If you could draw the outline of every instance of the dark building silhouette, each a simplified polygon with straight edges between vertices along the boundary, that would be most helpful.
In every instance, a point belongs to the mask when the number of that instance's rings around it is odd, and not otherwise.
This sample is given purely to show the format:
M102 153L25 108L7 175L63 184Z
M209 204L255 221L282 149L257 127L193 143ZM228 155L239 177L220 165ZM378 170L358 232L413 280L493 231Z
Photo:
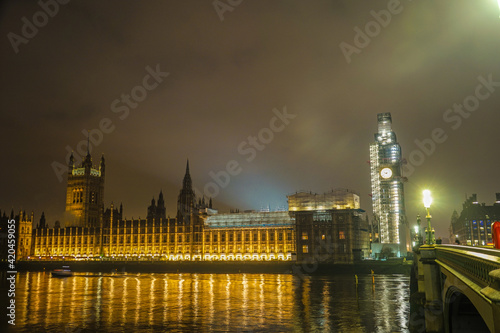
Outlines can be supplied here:
M458 215L455 210L452 216L451 225L451 230L455 238L458 234L458 239L462 245L482 246L492 242L491 225L496 221L500 221L500 193L496 193L496 202L492 205L480 204L477 199L477 194L473 194L465 200L462 206L462 212Z
M186 165L186 170L185 175L183 181L183 185L178 197L177 210L177 219L179 223L189 223L189 217L193 214L195 210L196 198L195 194L192 188L192 182L191 177L189 171L189 159Z
M106 209L106 210L103 215L103 220L105 225L109 222L111 221L116 222L122 219L123 215L123 206L121 203L119 209L115 208L113 203L111 203L111 207Z
M164 219L166 219L166 209L165 205L162 191L160 191L157 203L155 203L155 201L154 196L151 202L151 205L148 207L147 218L148 221Z

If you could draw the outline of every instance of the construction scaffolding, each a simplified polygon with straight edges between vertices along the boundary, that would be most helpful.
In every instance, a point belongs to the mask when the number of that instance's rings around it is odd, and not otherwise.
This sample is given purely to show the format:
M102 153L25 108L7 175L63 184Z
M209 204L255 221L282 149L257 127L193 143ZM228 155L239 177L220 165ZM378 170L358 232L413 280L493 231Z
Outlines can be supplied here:
M358 194L352 190L339 188L323 194L319 194L311 192L305 192L303 191L287 196L288 200L289 211L302 211L317 210L336 209L340 210L345 209L360 209L360 199Z
M295 221L289 214L287 211L278 211L276 212L249 212L239 213L217 214L208 217L205 222L205 226L209 228L235 228L256 227L260 228L265 227L289 226L294 225Z

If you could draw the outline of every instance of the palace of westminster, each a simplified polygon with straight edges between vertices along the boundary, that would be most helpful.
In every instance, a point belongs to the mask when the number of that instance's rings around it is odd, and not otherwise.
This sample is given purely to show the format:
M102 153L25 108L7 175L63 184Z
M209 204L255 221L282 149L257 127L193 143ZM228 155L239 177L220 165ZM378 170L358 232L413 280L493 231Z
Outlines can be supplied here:
M220 214L212 206L212 199L197 198L193 190L188 161L177 203L177 214L175 218L167 217L163 195L160 191L157 201L153 200L147 210L147 219L127 220L122 218L123 206L104 209L105 160L103 156L98 167L93 166L90 152L79 166L75 165L73 155L69 159L67 179L66 215L72 217L66 219L63 226L48 227L43 213L39 223L35 226L34 214L28 215L22 211L17 218L17 260L165 260L169 261L252 260L311 260L324 262L351 263L355 260L369 255L370 247L368 222L364 210L360 209L359 195L350 190L338 189L322 194L307 192L298 192L288 197L289 211L250 211Z
M7 224L16 221L16 256L18 260L120 260L195 261L270 260L348 263L371 256L375 258L387 250L398 256L404 256L411 250L409 225L405 213L401 148L392 129L391 113L381 113L377 115L378 130L370 147L370 165L372 192L373 222L369 224L365 211L361 209L359 195L348 189L337 189L321 194L301 191L288 196L288 211L252 211L220 213L212 207L212 199L197 198L193 189L188 163L177 203L176 218L167 217L162 191L147 209L147 219L124 219L122 205L118 208L113 205L104 209L105 159L102 157L98 166L93 166L90 152L77 166L72 153L68 161L66 211L62 227L57 221L53 227L48 227L43 212L39 223L35 225L34 214L28 215L22 211L16 217L12 211L9 219L4 212L0 217L0 254L7 250ZM496 202L491 206L479 203L475 194L465 201L461 213L453 212L450 230L464 244L478 246L492 242L492 223L500 219L500 193L496 193Z

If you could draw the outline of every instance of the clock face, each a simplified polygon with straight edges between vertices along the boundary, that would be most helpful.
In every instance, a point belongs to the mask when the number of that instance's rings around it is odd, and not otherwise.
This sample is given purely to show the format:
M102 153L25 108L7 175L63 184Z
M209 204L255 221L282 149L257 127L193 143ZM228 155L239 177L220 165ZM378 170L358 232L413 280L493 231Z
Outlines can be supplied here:
M392 175L392 171L391 169L386 167L387 168L383 168L380 172L381 177L385 179L387 179L391 177Z

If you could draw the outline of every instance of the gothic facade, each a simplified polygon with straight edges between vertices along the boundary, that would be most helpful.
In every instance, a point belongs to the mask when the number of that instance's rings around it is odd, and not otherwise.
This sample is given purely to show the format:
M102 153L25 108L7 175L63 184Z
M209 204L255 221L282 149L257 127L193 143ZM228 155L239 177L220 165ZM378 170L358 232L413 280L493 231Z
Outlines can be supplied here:
M332 199L332 206L325 221L316 219L324 209L302 212L297 207L296 211L266 212L247 211L243 213L220 214L213 208L211 199L197 198L193 190L188 162L177 202L177 214L175 218L167 217L163 192L159 193L158 199L153 198L147 210L147 219L123 220L123 206L117 209L112 202L110 209L103 210L104 177L105 165L102 157L99 169L93 169L89 153L80 168L71 168L68 174L67 210L79 219L71 221L64 227L57 226L49 228L42 220L33 231L30 238L30 249L21 253L19 259L64 260L164 260L172 261L185 260L293 260L297 259L331 262L352 262L355 257L352 253L364 250L366 245L357 235L364 224L360 216L364 212L356 207L344 207L346 198ZM318 252L324 239L336 244L322 252ZM298 207L304 205L300 198L296 198Z
M68 167L68 179L66 201L66 207L67 217L65 222L66 226L75 227L99 227L102 222L104 203L105 160L103 155L98 168L93 167L90 153L88 153L80 166L75 166L73 154L70 157Z

